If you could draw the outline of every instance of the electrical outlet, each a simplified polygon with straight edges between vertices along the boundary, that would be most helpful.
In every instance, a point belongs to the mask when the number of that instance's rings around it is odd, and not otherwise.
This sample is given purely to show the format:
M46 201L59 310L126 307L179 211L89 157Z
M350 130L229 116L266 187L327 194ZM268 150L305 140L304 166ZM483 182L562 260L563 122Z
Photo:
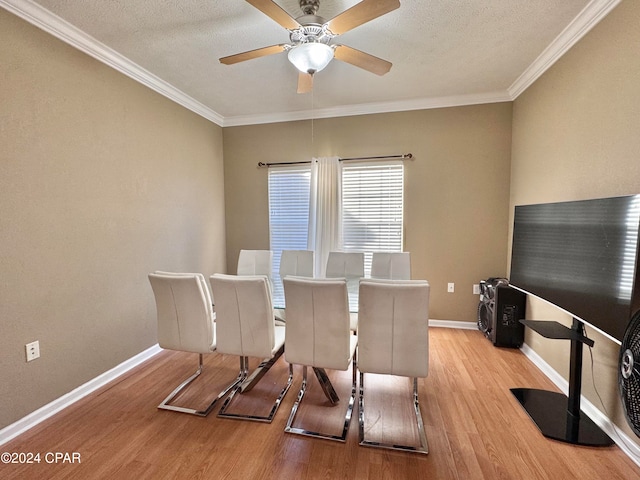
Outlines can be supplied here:
M40 357L39 341L35 341L25 345L26 353L26 361L29 362L36 359Z
M473 294L475 294L479 295L481 293L480 290L480 285L478 284L474 284L473 287Z
M447 293L454 293L455 288L455 284L453 283L448 283Z

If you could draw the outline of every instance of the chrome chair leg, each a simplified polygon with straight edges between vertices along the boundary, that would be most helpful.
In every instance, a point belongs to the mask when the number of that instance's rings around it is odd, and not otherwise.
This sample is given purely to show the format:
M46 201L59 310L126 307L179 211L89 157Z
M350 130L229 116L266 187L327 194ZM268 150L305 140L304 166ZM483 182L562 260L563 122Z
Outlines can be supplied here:
M226 418L239 419L271 423L284 397L288 391L293 381L293 366L289 364L289 376L286 384L280 393L267 416L262 416L230 413L228 410L233 400L234 396L238 393L243 393L243 386L247 384L248 376L248 357L241 357L241 372L242 378L232 393L225 401L217 416L219 417ZM260 379L266 372L266 371L260 375Z
M420 408L418 398L418 387L417 378L413 377L413 405L420 442L420 446L411 446L407 445L383 443L365 439L364 426L364 374L360 371L359 404L359 445L371 447L417 453L428 454L428 445Z
M291 427L292 424L297 412L297 410L303 397L306 392L307 382L307 366L303 366L303 378L299 392L297 398L292 407L287 423L285 427L285 432L292 433L299 433Z
M357 382L357 365L356 356L354 355L352 363L352 391L344 420L343 429L341 435L335 435L307 430L303 428L293 427L293 423L298 409L301 403L305 393L307 385L307 366L303 366L303 381L297 399L292 408L285 430L286 433L291 433L329 440L333 440L345 443L352 416L353 408L355 402ZM325 381L329 381L328 376ZM333 390L332 385L330 390Z
M241 379L239 377L222 391L217 396L205 409L199 410L191 408L172 405L170 403L181 393L201 374L203 367L203 355L199 353L199 367L195 373L184 381L175 389L169 394L157 408L200 416L207 416L220 399L224 398L230 390L236 386Z
M339 402L339 398L324 369L313 367L313 370L324 393L327 398L331 403L335 405Z
M427 454L428 452L428 446L427 439L422 417L419 403L418 398L418 380L414 376L413 381L414 412L416 416L417 422L418 431L420 439L420 445L421 447L420 452Z
M261 363L256 368L251 375L247 377L245 381L243 381L241 389L241 394L250 391L260 380L269 370L282 355L284 352L284 344L275 354L273 357L263 359Z

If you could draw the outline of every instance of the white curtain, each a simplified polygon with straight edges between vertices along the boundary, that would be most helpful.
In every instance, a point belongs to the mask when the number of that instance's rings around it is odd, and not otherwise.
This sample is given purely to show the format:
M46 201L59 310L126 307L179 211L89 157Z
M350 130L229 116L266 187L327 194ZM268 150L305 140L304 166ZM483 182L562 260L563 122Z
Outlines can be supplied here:
M308 249L315 251L315 275L324 278L329 251L341 250L341 166L338 157L328 157L326 158L314 158L311 163L311 168L308 241Z

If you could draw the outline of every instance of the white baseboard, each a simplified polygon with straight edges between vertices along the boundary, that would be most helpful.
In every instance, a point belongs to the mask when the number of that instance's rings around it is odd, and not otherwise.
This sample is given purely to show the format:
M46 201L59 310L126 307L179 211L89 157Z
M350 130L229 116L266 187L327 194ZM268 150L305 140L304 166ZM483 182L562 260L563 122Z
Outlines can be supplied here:
M620 447L630 459L640 466L640 446L620 429L613 422L585 397L581 395L581 408L591 419L597 425ZM565 395L568 394L568 381L566 380L525 343L522 345L521 350Z
M433 327L452 328L459 329L478 330L477 322L456 321L448 320L443 320L429 319L429 326Z
M19 435L32 428L41 422L81 399L92 392L100 388L160 352L162 350L157 344L142 352L66 394L33 412L14 423L0 430L0 446Z

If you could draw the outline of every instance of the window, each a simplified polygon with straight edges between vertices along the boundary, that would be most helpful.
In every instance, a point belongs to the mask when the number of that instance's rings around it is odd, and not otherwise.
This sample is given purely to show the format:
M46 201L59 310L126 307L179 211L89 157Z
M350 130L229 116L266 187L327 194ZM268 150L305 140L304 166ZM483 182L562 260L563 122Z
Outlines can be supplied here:
M356 163L342 165L342 231L344 251L365 251L365 277L370 275L372 252L377 251L385 252L402 251L403 241L403 163L388 164Z
M278 274L282 250L307 250L310 186L310 167L306 167L293 167L270 169L268 177L269 200L270 248L273 252L273 301L275 306L284 306L284 295L282 283Z
M372 251L386 252L402 251L403 243L403 166L402 162L349 163L344 162L342 166L342 251L360 251L365 253L365 276L370 276ZM273 252L273 297L275 306L284 306L284 295L282 283L278 274L282 250L306 250L308 243L311 166L296 166L268 170L269 196L270 248Z

